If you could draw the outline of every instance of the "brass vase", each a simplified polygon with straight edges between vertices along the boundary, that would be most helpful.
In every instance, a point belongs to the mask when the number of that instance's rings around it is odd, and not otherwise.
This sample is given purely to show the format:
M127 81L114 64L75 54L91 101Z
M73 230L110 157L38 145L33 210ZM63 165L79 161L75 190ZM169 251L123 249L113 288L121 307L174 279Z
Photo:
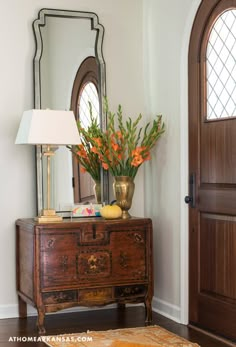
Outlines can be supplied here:
M94 181L95 185L94 183L93 189L95 197L96 203L101 204L101 181Z
M135 185L132 177L126 176L117 176L115 177L114 178L113 189L116 201L116 203L122 210L122 217L123 219L127 219L131 217L128 211L131 208Z

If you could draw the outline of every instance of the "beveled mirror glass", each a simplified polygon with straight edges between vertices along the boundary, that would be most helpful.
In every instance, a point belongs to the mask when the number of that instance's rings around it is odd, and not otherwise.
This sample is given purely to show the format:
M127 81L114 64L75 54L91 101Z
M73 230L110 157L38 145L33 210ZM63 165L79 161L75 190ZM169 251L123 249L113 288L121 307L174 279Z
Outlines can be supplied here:
M35 97L34 106L37 109L71 110L71 97L74 81L78 70L83 61L89 57L95 57L98 68L98 82L99 114L101 127L106 130L106 118L103 111L103 99L106 94L105 77L105 64L103 56L102 48L104 33L104 29L95 13L88 12L48 9L41 9L39 13L38 17L33 23L36 45L35 57L33 62L34 68L34 93ZM72 181L73 183L72 154L66 147L60 147L56 152L51 172L52 179L51 186L53 208L60 212L67 210L66 205L74 203ZM46 166L43 160L41 146L36 146L37 193L37 203L38 213L43 208L46 192L44 179ZM108 184L108 178L106 173L102 172L101 185L102 201L107 202L109 189Z

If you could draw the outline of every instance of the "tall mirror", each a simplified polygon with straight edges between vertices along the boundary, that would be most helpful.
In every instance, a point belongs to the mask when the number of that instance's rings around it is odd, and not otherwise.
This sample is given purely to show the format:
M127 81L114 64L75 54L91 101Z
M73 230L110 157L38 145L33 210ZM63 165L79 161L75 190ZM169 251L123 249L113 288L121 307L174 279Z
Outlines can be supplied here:
M34 81L35 109L73 110L77 119L83 108L83 120L85 124L88 111L81 106L83 103L88 106L88 101L92 102L94 111L102 129L106 129L106 118L103 111L103 99L106 94L105 77L105 65L102 48L104 33L104 28L99 22L98 17L95 13L87 12L47 9L41 9L38 17L33 23L36 45L36 50L34 60ZM93 183L88 174L84 176L80 172L79 166L70 151L65 147L59 147L54 157L51 172L51 194L52 207L59 212L67 211L70 207L77 203L94 202L94 194L92 188ZM37 199L38 213L44 207L46 198L46 189L45 185L46 169L41 146L36 146L37 192ZM109 188L107 174L101 171L101 201L108 201Z

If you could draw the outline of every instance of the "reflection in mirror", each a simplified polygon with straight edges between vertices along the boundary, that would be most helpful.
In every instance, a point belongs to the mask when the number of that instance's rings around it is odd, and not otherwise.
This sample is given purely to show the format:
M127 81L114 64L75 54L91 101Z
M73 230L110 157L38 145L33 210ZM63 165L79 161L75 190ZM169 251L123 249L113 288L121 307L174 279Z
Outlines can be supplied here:
M99 106L98 93L95 84L92 82L86 82L82 87L79 94L78 105L78 115L77 115L80 120L82 127L87 130L90 124L90 115L89 102L91 103L93 110L93 116L96 120L99 125ZM91 200L97 203L101 203L101 201L95 193L95 186L96 182L93 181L91 176L87 171L83 172L83 167L74 160L75 166L74 171L78 168L78 187L76 191L76 186L74 183L74 202L78 203Z
M72 91L71 104L71 108L79 121L83 128L87 129L91 125L91 121L89 103L91 105L93 117L99 126L100 122L99 115L99 82L98 84L99 79L98 66L94 57L87 57L81 64L77 72ZM92 175L91 170L89 174L82 165L78 163L77 156L73 156L73 174L74 180L73 184L74 192L74 203L80 203L88 201L101 203L101 197L97 189L100 185L100 172L99 177ZM90 159L87 157L88 163Z
M38 19L34 21L33 25L36 42L36 50L34 60L34 76L35 108L62 110L67 110L72 109L77 117L80 117L83 101L86 103L85 93L92 83L94 87L89 91L97 93L97 101L92 101L98 110L100 123L102 128L106 129L106 120L103 114L103 109L102 100L106 93L105 88L105 64L102 52L102 47L104 32L104 28L99 22L96 14L89 12L69 11L49 9L42 9L39 13ZM52 179L51 186L53 207L58 211L67 209L68 205L84 201L79 194L84 187L84 184L78 180L82 176L74 177L71 152L65 147L59 147L54 158L54 164L52 170ZM42 150L40 146L36 146L36 153L37 181L37 197L38 213L43 208L45 195L44 180L45 164L42 158ZM97 73L97 81L90 80L91 83L85 83L82 89L77 85L76 78L83 63L90 57L95 61ZM102 189L102 201L108 201L108 178L103 172L101 176ZM89 197L94 199L94 193L92 192L86 196L85 201ZM73 92L76 87L79 94L73 97ZM77 186L77 194L72 184L73 180ZM79 196L75 199L76 194Z
M99 104L98 93L95 85L93 82L89 82L85 84L79 97L78 105L79 109L79 116L82 126L87 129L90 123L90 121L89 102L91 102L93 113L94 118L96 118L99 124Z

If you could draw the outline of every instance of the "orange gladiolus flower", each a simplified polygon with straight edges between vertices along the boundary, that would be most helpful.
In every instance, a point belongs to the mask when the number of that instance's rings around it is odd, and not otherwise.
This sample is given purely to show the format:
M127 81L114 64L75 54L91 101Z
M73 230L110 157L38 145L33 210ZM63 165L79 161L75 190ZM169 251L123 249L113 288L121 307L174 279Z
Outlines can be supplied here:
M112 143L111 145L114 151L117 151L119 149L119 145L116 143Z
M117 131L116 134L118 138L118 139L122 139L123 137L121 131Z
M85 173L87 171L82 165L80 168L81 173Z
M103 162L102 165L102 167L106 170L110 169L109 168L108 164Z
M144 159L143 158L141 155L138 155L134 156L134 157L132 161L131 160L131 165L136 167L143 163Z
M140 146L142 147L136 147L132 152L132 156L138 156L147 149L146 148L145 146Z
M102 146L102 142L100 137L96 138L93 138L94 142L99 146L97 147L101 147Z
M97 148L95 147L91 147L91 152L95 153L96 154L100 153L99 152Z
M109 150L107 149L105 153L105 155L110 162L111 160L111 155Z
M79 147L77 148L79 148L77 152L76 153L77 155L82 157L85 158L87 157L87 154L85 150L83 145L81 144L77 146Z

